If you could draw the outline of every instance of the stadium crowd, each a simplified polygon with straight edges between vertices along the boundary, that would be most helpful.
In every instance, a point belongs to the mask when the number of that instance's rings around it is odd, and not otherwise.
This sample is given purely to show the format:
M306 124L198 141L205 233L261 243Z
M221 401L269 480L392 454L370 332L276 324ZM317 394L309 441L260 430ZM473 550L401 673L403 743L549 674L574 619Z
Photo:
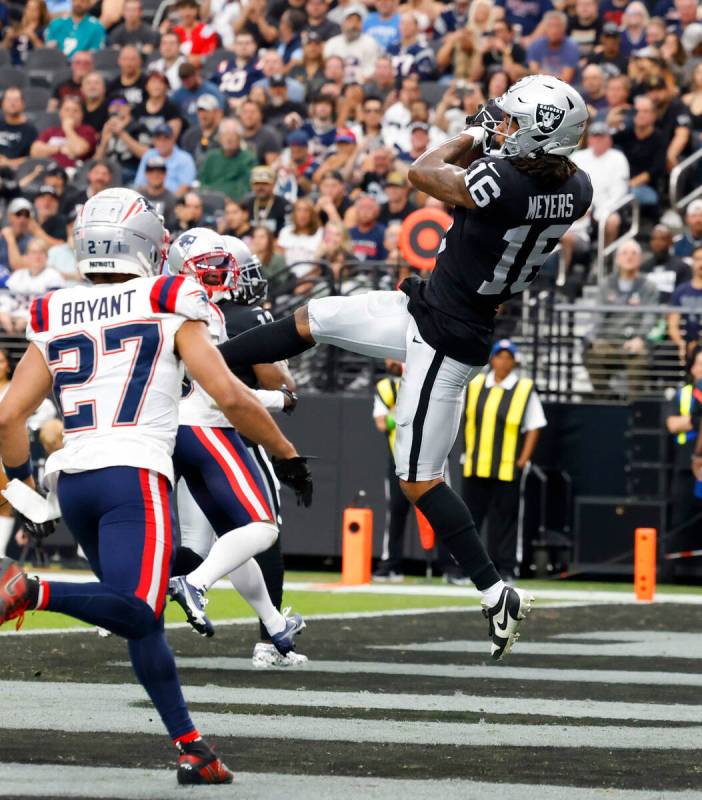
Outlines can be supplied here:
M323 266L342 291L347 265L382 261L390 284L406 266L398 248L399 226L411 210L442 205L411 188L407 167L428 148L461 130L466 117L528 73L549 73L577 85L591 109L592 119L586 143L574 159L590 173L595 188L592 213L565 238L564 259L572 273L587 277L598 225L612 242L626 222L626 214L602 214L608 205L632 191L648 220L639 267L654 283L651 299L677 302L688 310L702 304L699 278L690 285L693 249L702 243L702 201L689 205L684 221L668 214L668 177L675 165L702 146L702 25L697 0L456 0L450 3L422 0L369 2L314 0L176 0L172 4L143 0L20 0L0 3L0 193L4 206L0 248L0 324L8 334L23 330L30 297L78 278L70 245L77 205L110 184L135 187L154 203L173 235L200 223L244 239L260 258L273 286L292 275L301 293ZM670 334L682 354L691 335L671 324ZM632 283L627 277L614 293L630 301Z

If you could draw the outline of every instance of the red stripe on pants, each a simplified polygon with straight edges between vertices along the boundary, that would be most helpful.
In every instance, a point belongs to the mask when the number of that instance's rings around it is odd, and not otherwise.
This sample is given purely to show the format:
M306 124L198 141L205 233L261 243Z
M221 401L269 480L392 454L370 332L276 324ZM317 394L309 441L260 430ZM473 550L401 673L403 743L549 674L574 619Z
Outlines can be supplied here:
M258 500L264 510L268 512L269 518L273 519L267 500L262 494L257 483L236 449L235 445L228 439L222 430L214 428L212 430L215 436L235 460L245 478L247 484Z
M167 487L167 479L162 475L158 475L159 491L164 519L164 544L161 568L161 577L156 605L155 612L157 618L161 615L165 602L167 586L170 575L170 561L172 550L172 533L170 509Z
M155 554L156 530L155 509L151 489L149 483L149 470L140 468L139 476L145 511L145 538L142 556L140 580L134 595L148 604L148 596L151 586Z

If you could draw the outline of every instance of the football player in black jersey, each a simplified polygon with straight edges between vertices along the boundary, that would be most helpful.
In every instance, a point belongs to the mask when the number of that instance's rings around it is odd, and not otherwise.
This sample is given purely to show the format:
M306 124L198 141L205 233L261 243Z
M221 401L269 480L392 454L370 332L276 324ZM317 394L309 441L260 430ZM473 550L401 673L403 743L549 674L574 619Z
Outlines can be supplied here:
M416 188L454 207L453 220L440 246L430 280L406 279L398 291L372 292L359 296L316 299L287 318L219 345L230 368L241 363L270 363L296 355L317 343L332 344L364 355L405 361L396 415L396 468L405 495L422 511L457 563L480 591L494 658L500 660L518 639L518 628L533 600L525 591L505 585L487 555L466 505L443 480L444 465L459 428L466 385L488 360L497 305L527 288L570 225L587 212L593 192L588 177L567 158L578 146L588 119L587 107L577 91L559 79L539 75L523 78L493 102L503 119L485 114L469 121L471 127L415 160L408 175Z

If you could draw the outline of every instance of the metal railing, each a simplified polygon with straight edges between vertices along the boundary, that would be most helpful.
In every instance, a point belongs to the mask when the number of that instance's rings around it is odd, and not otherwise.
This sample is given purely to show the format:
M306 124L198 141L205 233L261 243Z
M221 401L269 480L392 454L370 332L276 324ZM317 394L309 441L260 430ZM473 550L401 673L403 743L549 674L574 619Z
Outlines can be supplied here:
M702 158L702 149L698 149L679 164L675 166L671 172L669 182L669 192L670 202L674 209L678 211L684 210L689 202L702 194L702 181L693 187L692 190L682 197L677 196L684 189L684 178L689 172Z
M606 258L615 252L622 243L637 236L639 231L640 223L640 203L633 194L628 194L610 206L603 208L600 218L602 223L598 225L598 234L596 258L596 274L598 282L602 282L605 277ZM629 228L610 244L605 245L606 221L611 214L622 210L631 205L631 219Z

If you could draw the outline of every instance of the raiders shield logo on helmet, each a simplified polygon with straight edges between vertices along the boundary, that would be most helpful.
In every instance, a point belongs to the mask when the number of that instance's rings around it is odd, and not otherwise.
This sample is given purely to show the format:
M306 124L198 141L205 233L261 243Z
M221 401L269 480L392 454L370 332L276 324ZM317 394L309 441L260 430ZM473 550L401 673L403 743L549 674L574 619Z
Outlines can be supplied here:
M565 111L557 106L546 104L538 104L536 108L536 113L535 118L537 126L542 133L547 134L553 133L561 124L565 116Z

